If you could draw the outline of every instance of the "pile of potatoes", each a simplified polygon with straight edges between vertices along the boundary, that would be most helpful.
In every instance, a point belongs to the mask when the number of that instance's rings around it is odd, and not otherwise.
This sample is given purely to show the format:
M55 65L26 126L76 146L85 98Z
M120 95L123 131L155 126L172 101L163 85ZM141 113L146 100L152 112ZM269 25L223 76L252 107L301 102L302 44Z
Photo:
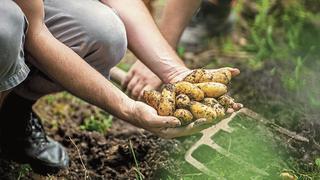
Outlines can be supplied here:
M227 95L226 94L228 90L227 85L231 80L232 76L230 70L223 69L212 72L201 69L195 70L182 81L172 84L165 84L161 92L155 90L145 91L143 97L146 103L156 109L159 115L164 116L175 116L180 120L182 125L186 125L200 118L205 118L211 122L216 122L223 117L228 109L234 107L235 103L234 99Z

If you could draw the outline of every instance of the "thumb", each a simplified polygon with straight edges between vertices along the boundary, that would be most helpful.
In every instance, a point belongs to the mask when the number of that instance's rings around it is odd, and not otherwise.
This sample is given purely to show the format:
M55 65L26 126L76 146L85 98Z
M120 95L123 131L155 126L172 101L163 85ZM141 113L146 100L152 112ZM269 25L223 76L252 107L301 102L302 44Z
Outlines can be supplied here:
M152 120L150 122L150 126L157 128L168 128L181 126L181 124L180 120L175 117L171 116L157 116Z

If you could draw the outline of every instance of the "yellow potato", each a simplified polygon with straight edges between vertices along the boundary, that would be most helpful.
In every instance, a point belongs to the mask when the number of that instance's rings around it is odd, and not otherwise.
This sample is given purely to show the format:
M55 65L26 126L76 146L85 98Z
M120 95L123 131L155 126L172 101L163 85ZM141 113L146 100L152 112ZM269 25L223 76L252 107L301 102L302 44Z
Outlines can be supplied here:
M205 99L201 102L204 104L208 106L213 107L214 105L220 103L214 98L203 98Z
M175 108L175 90L174 85L170 84L166 84L168 85L165 85L161 93L161 96L160 101L158 107L158 114L162 116L171 116L174 114Z
M217 118L221 118L225 116L225 112L226 112L225 108L220 104L219 103L214 105L212 106L214 107L212 107L216 113L217 114Z
M227 86L223 84L219 83L211 82L207 82L203 83L199 83L195 85L200 88L205 94L206 97L218 97L226 93L227 93Z
M176 96L176 104L177 108L187 108L189 106L190 100L190 99L187 95L183 94L178 94L180 95Z
M226 85L227 84L231 81L232 75L230 71L225 69L221 69L213 72L210 72L206 71L201 77L199 80L199 82L214 82L221 83Z
M208 106L209 106L214 109L217 114L217 117L221 117L225 116L225 108L220 104L219 103L215 98L204 98L203 102L202 100L203 104L204 104Z
M210 107L198 102L192 101L190 104L190 110L195 119L204 118L205 118L210 122L214 121L217 117L217 114L214 109Z
M156 109L158 109L159 101L160 103L161 94L158 92L154 90L149 90L151 91L144 91L143 96L144 101L149 105Z
M182 81L175 84L175 92L178 94L186 94L189 98L193 100L200 101L204 98L204 92L200 90L197 86L191 83L184 81Z
M204 69L197 69L195 70L190 74L184 78L184 81L192 83L199 83L202 76L206 73Z
M235 100L231 97L227 95L224 95L220 97L219 96L218 100L220 104L227 108L232 108L235 103Z
M185 109L178 109L174 112L174 116L178 118L183 126L184 125L191 123L193 119L193 116L191 112Z

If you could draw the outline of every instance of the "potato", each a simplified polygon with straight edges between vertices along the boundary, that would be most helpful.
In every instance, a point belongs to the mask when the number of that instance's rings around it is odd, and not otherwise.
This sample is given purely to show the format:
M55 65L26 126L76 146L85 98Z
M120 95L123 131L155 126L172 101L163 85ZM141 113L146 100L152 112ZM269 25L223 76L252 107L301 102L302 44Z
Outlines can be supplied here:
M206 73L204 69L197 69L195 70L190 74L184 78L184 81L192 83L199 83L202 76Z
M217 114L217 118L221 118L225 116L226 109L225 111L225 109L221 104L217 103L218 104L213 105L213 107L212 107L216 113Z
M232 75L230 71L225 69L221 69L213 72L210 72L206 71L201 77L199 80L200 83L205 82L214 82L221 83L226 85L227 84L231 81Z
M156 109L158 109L159 101L160 103L161 93L160 93L155 90L151 90L149 91L144 91L143 96L144 101L149 105Z
M213 107L214 105L220 103L214 98L203 98L205 99L201 102L204 104L208 106Z
M217 117L217 114L214 109L210 107L198 102L192 101L189 108L191 112L195 119L204 118L205 118L210 122L214 121Z
M201 101L204 97L204 92L200 90L197 86L191 83L183 81L182 81L175 84L175 92L178 94L185 94L191 99L197 101Z
M175 108L175 89L174 85L170 84L166 84L168 85L165 85L161 93L161 96L160 101L158 107L158 114L162 116L171 116L174 114Z
M174 116L178 118L180 121L182 125L190 124L192 122L193 118L193 116L191 112L185 109L178 109L174 112Z
M220 104L219 103L215 98L204 98L203 102L202 100L203 104L204 104L208 106L209 106L214 109L217 114L217 117L221 117L225 116L225 108Z
M227 108L233 108L234 103L235 105L235 100L231 97L227 95L222 95L224 96L219 97L218 100L220 104Z
M223 84L219 83L211 82L207 82L203 83L199 83L195 85L200 88L204 93L206 97L218 97L226 93L227 93L227 86Z
M183 94L178 94L180 95L176 96L176 104L177 108L187 108L189 106L190 100L190 99L187 95Z

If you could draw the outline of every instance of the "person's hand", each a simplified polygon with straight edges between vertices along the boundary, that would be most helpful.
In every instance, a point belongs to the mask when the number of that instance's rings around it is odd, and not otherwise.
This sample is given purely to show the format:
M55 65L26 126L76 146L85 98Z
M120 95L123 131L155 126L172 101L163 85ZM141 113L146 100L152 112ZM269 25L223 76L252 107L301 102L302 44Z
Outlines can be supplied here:
M210 126L206 120L207 119L199 119L190 124L186 126L181 126L180 120L176 118L171 116L161 116L157 115L157 113L155 109L139 101L135 101L132 111L133 112L132 119L131 123L138 127L140 127L146 130L151 132L160 137L168 139L168 138L172 138L191 135L197 133L206 128Z
M137 99L140 100L145 90L157 89L161 86L162 82L157 76L142 63L140 61L136 61L136 63L132 66L127 75L125 79L122 83L122 87L126 90L133 99Z

